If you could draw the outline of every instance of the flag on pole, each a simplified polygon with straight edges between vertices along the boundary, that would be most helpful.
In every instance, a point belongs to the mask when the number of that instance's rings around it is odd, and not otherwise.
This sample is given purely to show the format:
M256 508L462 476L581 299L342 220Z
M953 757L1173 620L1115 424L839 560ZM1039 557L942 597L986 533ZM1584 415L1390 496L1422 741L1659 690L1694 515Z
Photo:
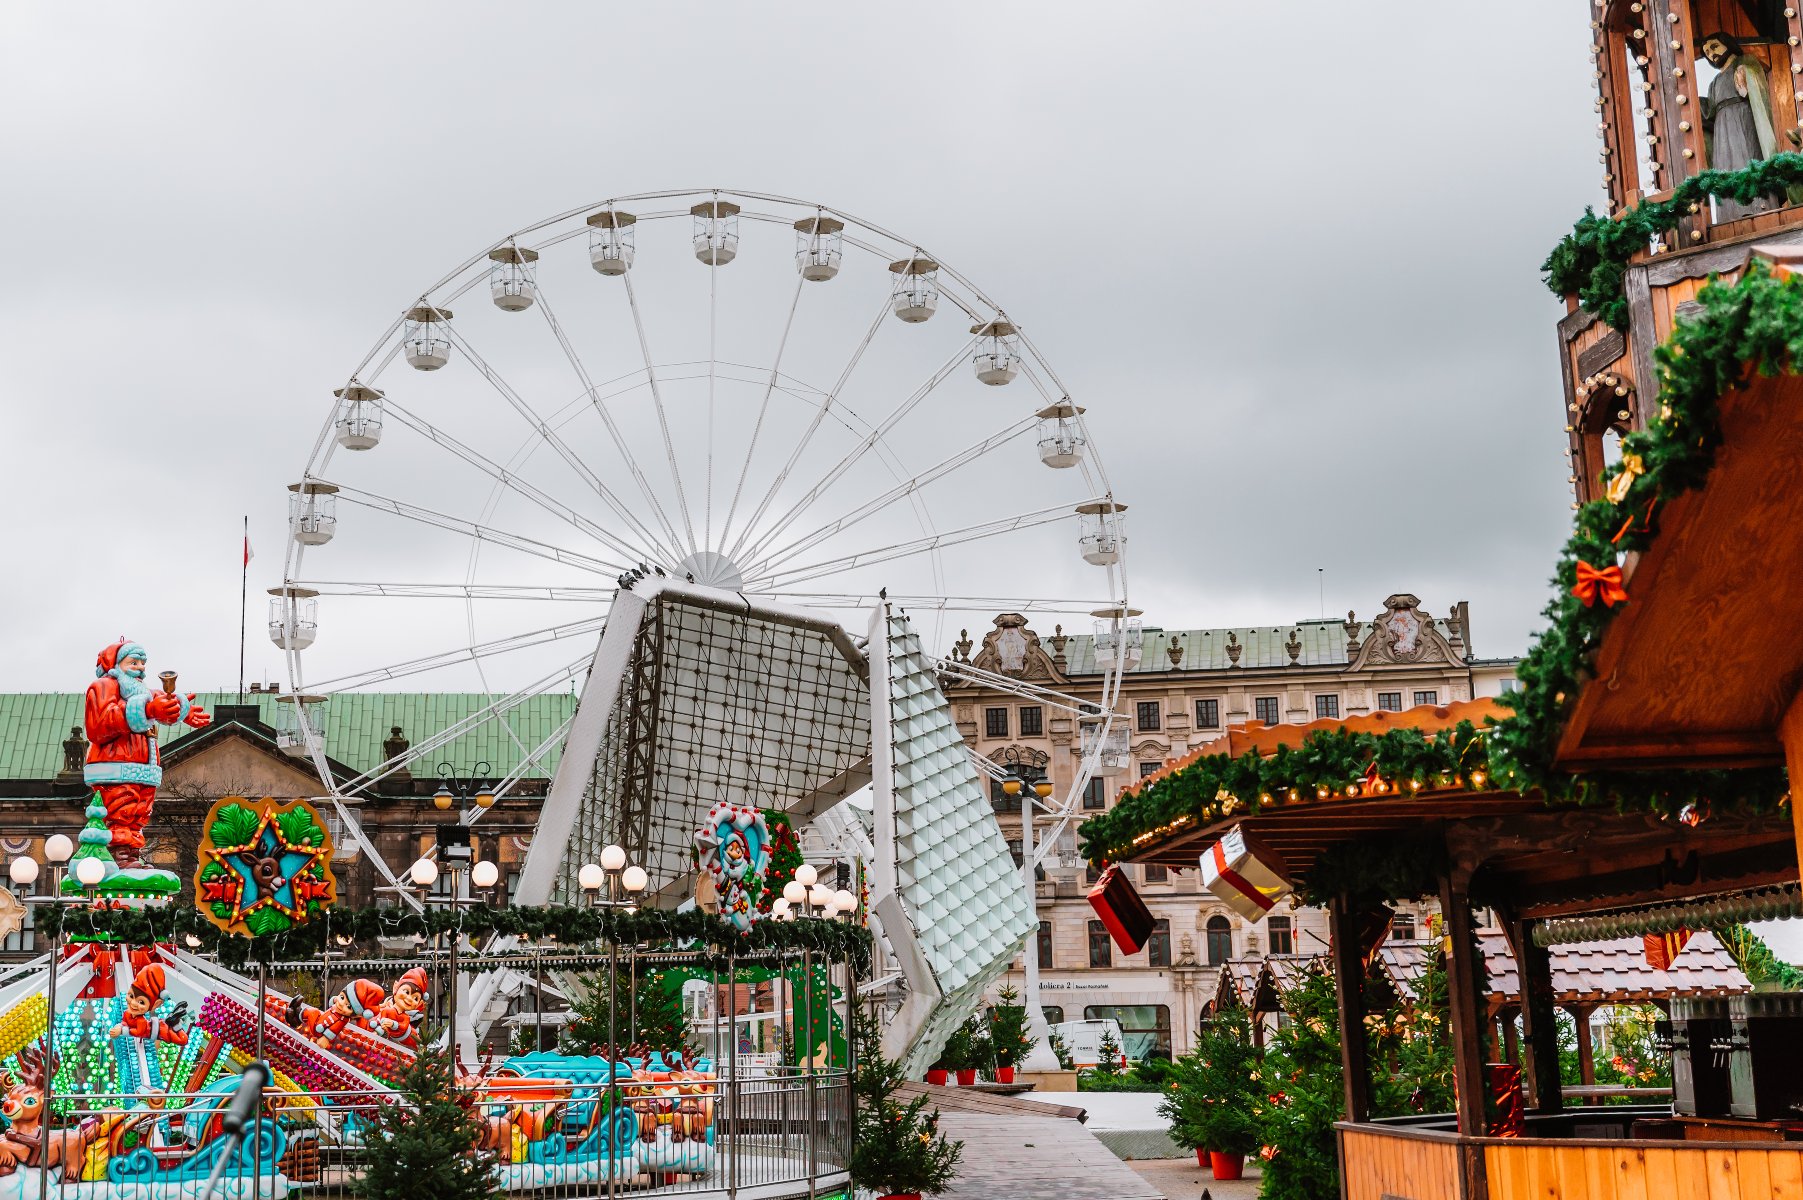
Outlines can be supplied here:
M243 564L246 568L254 556L254 554L247 534L243 541Z

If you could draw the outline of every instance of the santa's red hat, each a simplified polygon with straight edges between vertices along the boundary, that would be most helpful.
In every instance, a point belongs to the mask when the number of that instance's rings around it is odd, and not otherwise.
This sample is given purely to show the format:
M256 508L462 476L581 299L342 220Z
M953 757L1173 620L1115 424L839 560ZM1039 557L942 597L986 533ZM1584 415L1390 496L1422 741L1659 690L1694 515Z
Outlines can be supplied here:
M370 980L358 978L352 981L342 994L350 1007L354 1016L361 1018L372 1016L385 998L383 990L379 985Z
M141 968L134 977L130 988L131 992L142 994L154 1004L161 1000L166 984L165 969L160 965L153 963Z
M404 973L395 984L397 992L401 985L407 985L415 989L423 996L429 992L429 978L426 971L423 967L415 967Z

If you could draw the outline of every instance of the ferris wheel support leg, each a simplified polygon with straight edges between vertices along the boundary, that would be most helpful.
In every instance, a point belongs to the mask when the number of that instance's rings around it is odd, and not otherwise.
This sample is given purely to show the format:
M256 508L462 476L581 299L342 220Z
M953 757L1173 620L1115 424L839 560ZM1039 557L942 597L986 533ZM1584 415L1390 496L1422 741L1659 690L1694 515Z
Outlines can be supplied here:
M629 589L622 588L614 599L552 783L516 889L515 905L527 906L548 903L593 770L648 602Z

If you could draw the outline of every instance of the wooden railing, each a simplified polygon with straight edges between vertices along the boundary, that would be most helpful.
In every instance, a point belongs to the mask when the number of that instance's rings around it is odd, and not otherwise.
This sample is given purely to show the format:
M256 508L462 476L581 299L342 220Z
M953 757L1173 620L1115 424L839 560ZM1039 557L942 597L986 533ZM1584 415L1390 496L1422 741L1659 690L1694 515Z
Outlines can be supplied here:
M1464 1138L1445 1130L1345 1123L1338 1126L1344 1200L1734 1200L1803 1200L1803 1143L1687 1142L1535 1138L1514 1139Z

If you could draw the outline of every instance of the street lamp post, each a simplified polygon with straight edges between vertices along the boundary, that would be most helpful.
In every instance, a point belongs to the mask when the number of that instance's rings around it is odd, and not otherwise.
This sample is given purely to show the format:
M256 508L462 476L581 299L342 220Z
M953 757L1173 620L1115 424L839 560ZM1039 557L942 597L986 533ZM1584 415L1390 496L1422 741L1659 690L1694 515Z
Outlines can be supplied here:
M591 906L631 912L636 912L639 896L648 884L648 874L642 866L628 863L627 851L616 843L603 847L598 863L586 863L578 870L578 882ZM619 1149L617 1138L619 1052L617 1022L617 983L618 945L617 936L609 936L608 1007L608 1035L609 1093L605 1119L608 1123L607 1196L616 1196Z
M73 906L86 906L92 903L92 888L105 879L105 867L98 858L84 858L75 865L76 878L87 889L80 897L65 897L61 890L64 874L75 847L69 836L59 833L46 838L43 848L48 887L48 894L27 896L24 903L61 909ZM55 1031L59 959L61 955L62 930L60 920L57 933L49 939L47 998L46 1058L43 1089L43 1129L48 1132L54 1122ZM8 877L16 885L29 888L40 876L40 864L32 857L21 855L9 864ZM46 1162L40 1171L39 1198L47 1198L50 1169Z
M499 881L499 867L491 861L475 861L467 831L471 814L466 814L453 826L441 826L438 851L451 875L450 896L434 897L429 894L437 882L441 867L434 861L424 857L410 867L411 882L421 890L423 903L447 905L459 913L475 902L468 892L466 882L483 891L493 889ZM433 796L434 807L443 812L472 801L478 811L488 811L496 802L495 788L488 782L492 773L487 761L477 762L468 775L459 776L448 762L437 766L441 781ZM459 1051L457 1028L460 942L463 936L460 929L453 929L450 936L447 989L448 1045L452 1083L456 1082Z
M1046 1071L1058 1069L1059 1064L1050 1047L1049 1031L1040 1002L1038 941L1039 937L1039 921L1037 911L1037 877L1034 836L1034 811L1037 803L1049 798L1054 790L1051 781L1043 777L1028 785L1018 770L1012 770L1001 781L1004 793L1021 799L1022 855L1022 882L1026 890L1033 919L1031 940L1023 955L1025 980L1023 1001L1027 1027L1034 1044L1021 1063L1023 1070Z

